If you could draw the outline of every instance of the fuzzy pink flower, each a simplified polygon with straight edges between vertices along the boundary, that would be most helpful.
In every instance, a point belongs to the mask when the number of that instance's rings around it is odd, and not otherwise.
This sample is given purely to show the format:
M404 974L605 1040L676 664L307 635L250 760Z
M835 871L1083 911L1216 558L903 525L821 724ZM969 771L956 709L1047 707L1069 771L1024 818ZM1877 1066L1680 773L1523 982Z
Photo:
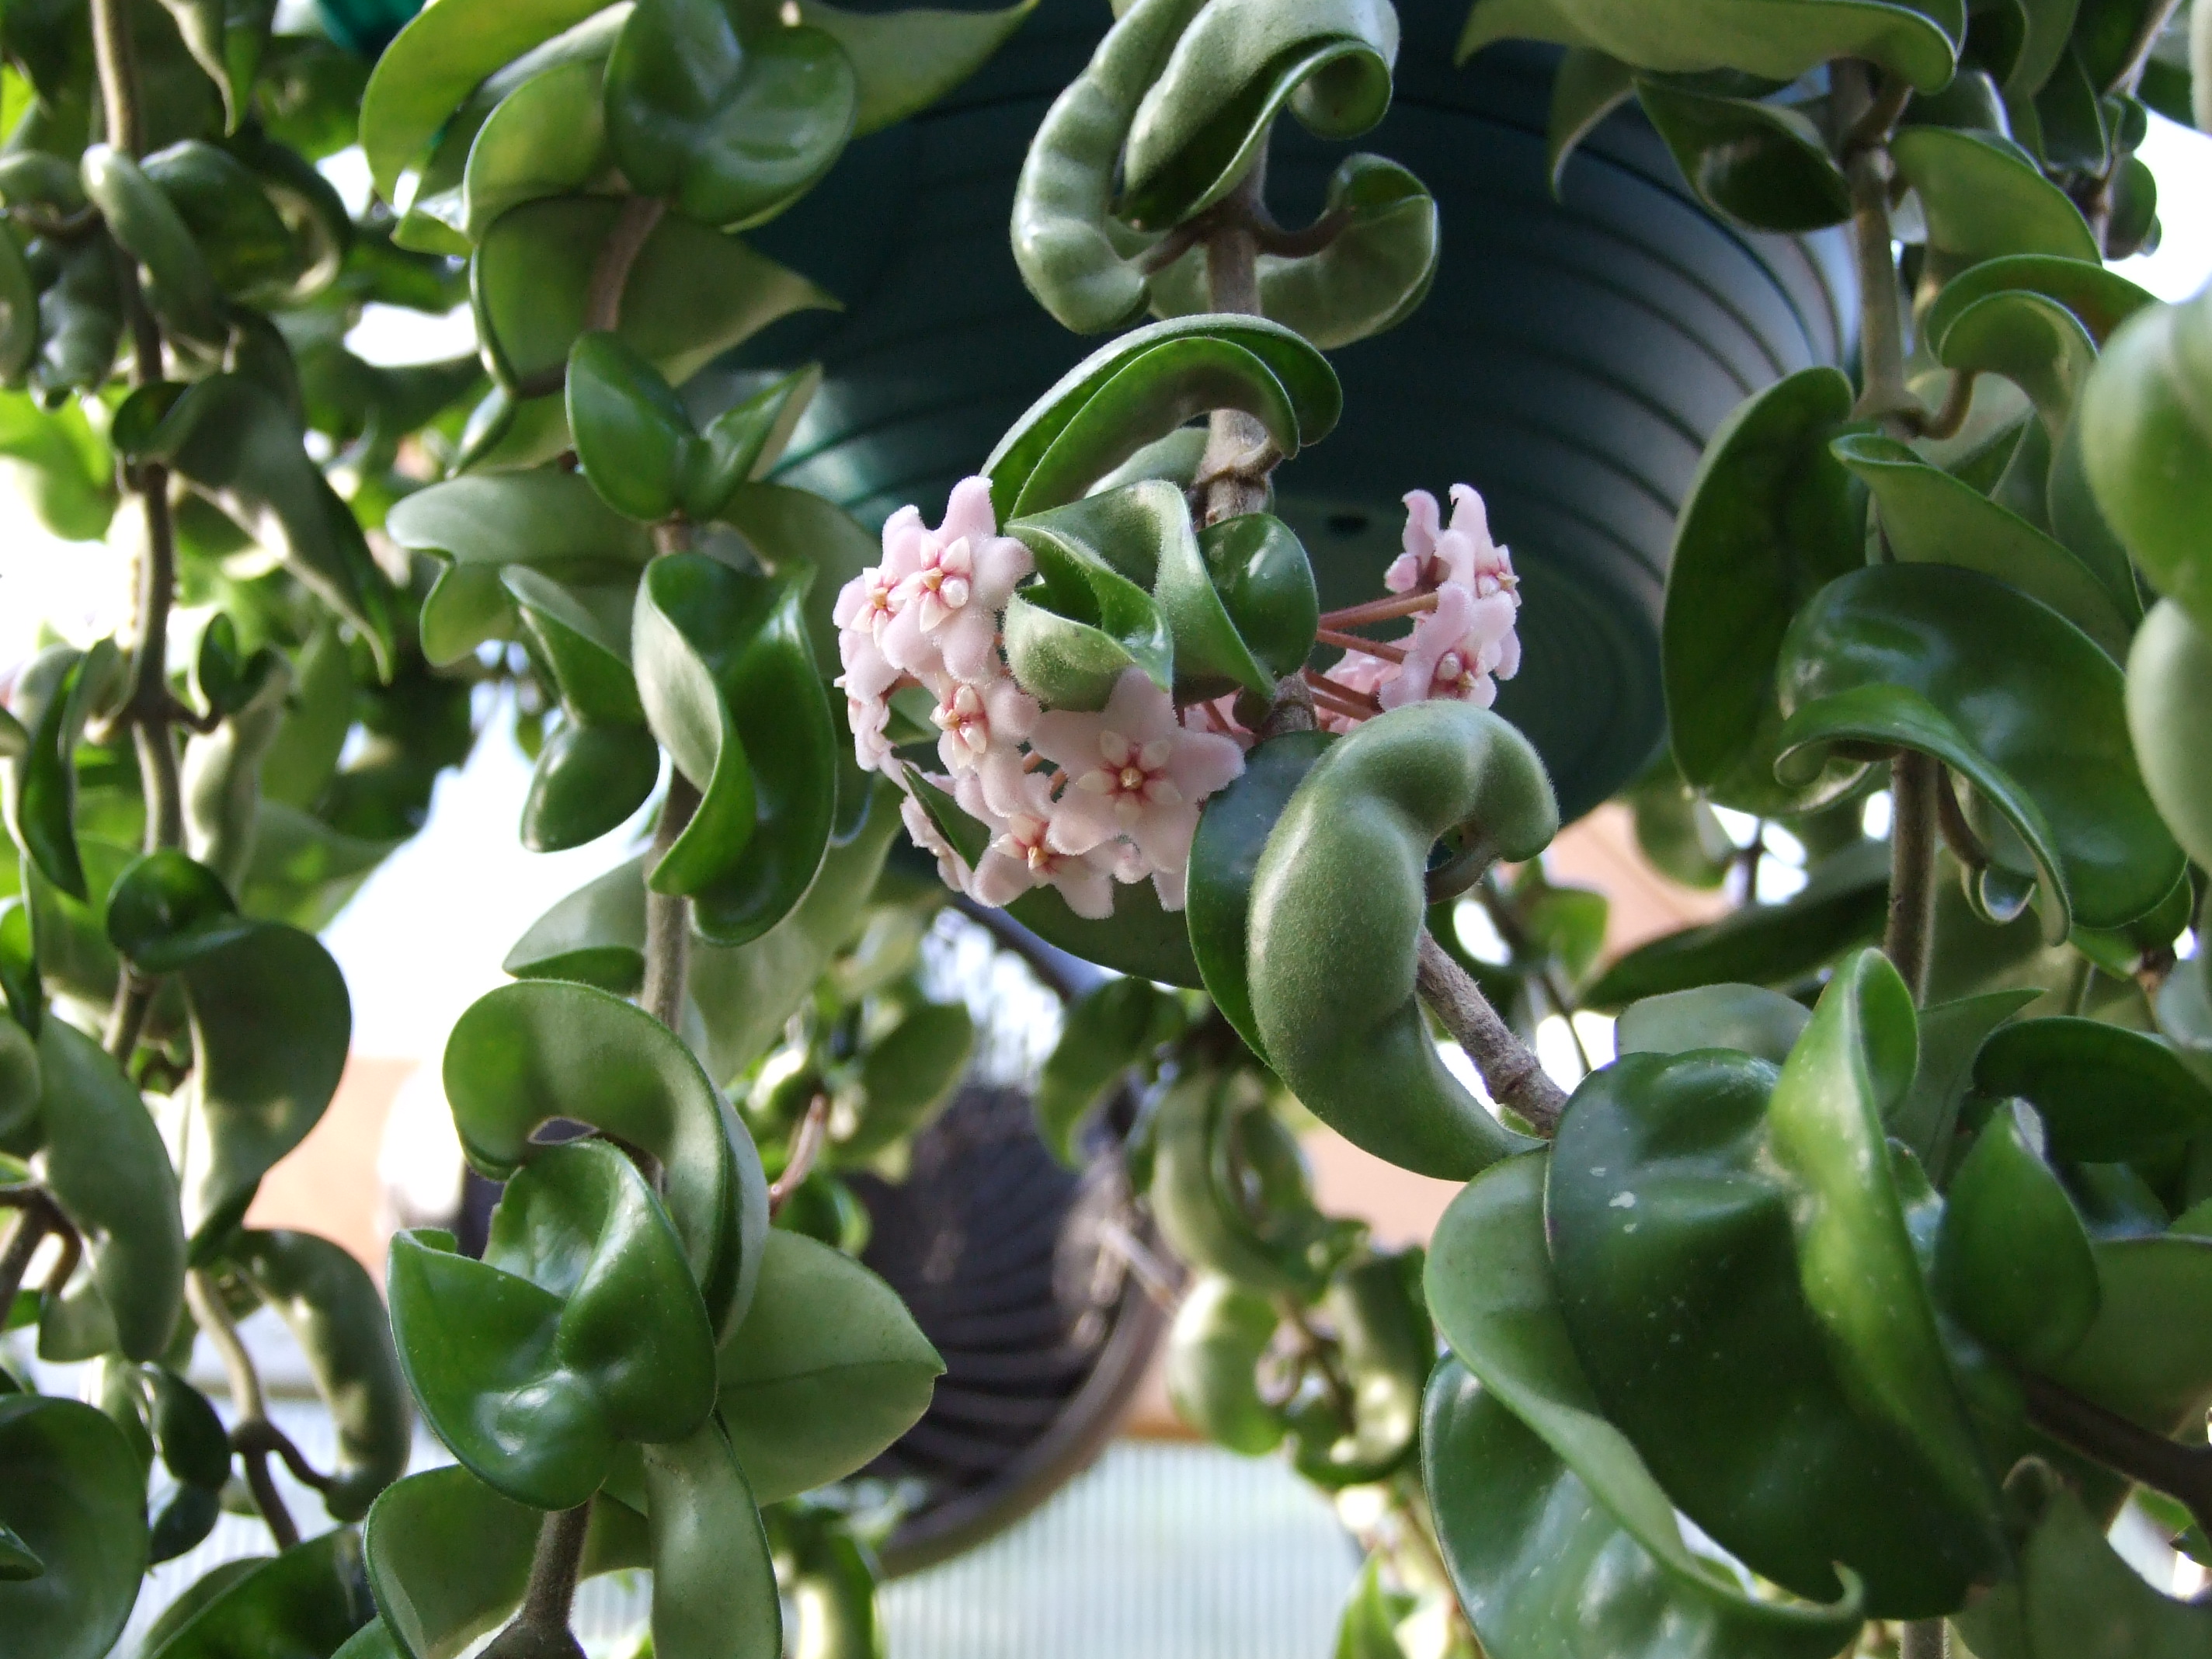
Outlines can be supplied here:
M938 746L941 761L956 778L971 774L978 780L984 801L993 812L1004 815L1015 810L1024 772L1021 743L1028 738L1040 715L1040 707L1009 675L1002 674L978 684L948 679L939 683L938 706L931 716L942 732Z
M1033 748L1066 769L1069 781L1052 823L1053 843L1069 853L1083 854L1121 836L1133 842L1155 870L1178 872L1185 868L1201 801L1243 772L1243 751L1232 739L1211 732L1188 731L1179 724L1170 696L1136 668L1125 669L1101 713L1050 711L1041 715L1030 741Z
M884 771L894 750L886 735L890 710L886 701L879 697L865 700L848 695L848 722L852 733L856 761L863 770Z
M1516 607L1511 593L1500 590L1477 599L1468 587L1454 583L1439 589L1437 609L1419 617L1407 642L1406 660L1378 691L1379 701L1387 710L1432 697L1453 698L1487 708L1496 699L1494 673L1504 661L1510 640L1514 666L1518 667L1518 641L1513 630Z
M881 647L891 663L925 678L942 667L957 679L976 681L988 678L993 665L999 618L1016 585L1034 568L1030 553L1019 541L997 535L988 477L963 479L951 492L944 522L934 531L922 530L917 517L899 521L897 553L914 561L891 592L893 611L880 633ZM894 552L890 526L886 527L886 566Z
M1328 678L1347 690L1379 696L1382 688L1399 676L1398 665L1361 653L1349 651L1328 671ZM1316 699L1316 719L1321 729L1341 733L1349 732L1360 722L1357 717L1339 711Z
M1486 597L1502 589L1510 592L1517 586L1508 550L1498 546L1491 538L1485 505L1479 493L1463 483L1449 489L1454 509L1449 528L1441 528L1440 510L1435 498L1425 490L1413 490L1403 499L1409 514L1402 543L1404 551L1386 573L1384 582L1389 592L1400 593L1454 584L1466 586L1477 597Z
M962 779L961 805L991 827L994 835L967 887L977 902L1001 908L1036 887L1049 884L1058 890L1075 915L1099 920L1111 915L1114 854L1106 847L1073 854L1054 846L1049 833L1057 811L1045 778L1031 773L1022 777L1014 811L1004 815L991 812L980 799L980 785Z

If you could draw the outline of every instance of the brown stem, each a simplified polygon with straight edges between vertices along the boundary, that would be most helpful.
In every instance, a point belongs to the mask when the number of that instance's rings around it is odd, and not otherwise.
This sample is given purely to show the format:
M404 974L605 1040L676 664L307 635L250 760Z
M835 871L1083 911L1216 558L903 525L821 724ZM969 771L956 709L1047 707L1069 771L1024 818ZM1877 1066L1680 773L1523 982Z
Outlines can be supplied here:
M1402 664L1408 653L1400 646L1365 639L1358 635L1342 632L1332 628L1324 627L1316 629L1316 642L1365 654L1393 664Z
M581 1659L582 1650L568 1624L589 1529L590 1504L568 1510L549 1512L541 1525L523 1601L514 1620L485 1650L485 1659L548 1659L556 1655Z
M1339 629L1346 629L1434 611L1440 601L1436 592L1419 592L1322 613L1318 619L1320 625Z
M817 1092L797 1130L786 1167L769 1188L769 1212L772 1220L780 1213L793 1193L805 1182L825 1142L830 1102L827 1095Z
M1301 677L1317 702L1325 702L1342 712L1364 718L1380 714L1382 711L1379 701L1371 694L1358 691L1335 680L1320 671L1304 670Z
M1255 232L1257 250L1261 254L1288 258L1306 257L1327 250L1352 222L1354 216L1350 209L1339 207L1326 213L1305 228L1294 231L1283 228L1265 215Z
M1909 750L1901 752L1892 761L1892 867L1887 919L1882 947L1918 1004L1924 994L1936 890L1935 852L1939 817L1937 777L1941 763L1931 757Z
M2172 1441L2073 1393L2061 1385L2032 1373L2021 1374L2030 1421L2053 1438L2149 1487L2184 1503L2200 1526L2212 1532L2212 1447L2188 1446Z
M1854 244L1861 290L1862 319L1859 342L1863 386L1855 416L1881 418L1902 431L1902 411L1912 406L1904 373L1905 341L1901 297L1893 241L1889 192L1894 170L1887 147L1888 131L1904 106L1893 82L1878 96L1872 91L1868 65L1847 59L1836 64L1832 71L1838 109L1852 120L1841 155L1850 191Z
M251 1456L278 1455L297 1480L314 1490L326 1492L335 1482L333 1477L315 1469L288 1435L270 1421L262 1419L241 1422L228 1436L233 1450Z
M667 204L658 197L634 195L625 198L622 210L595 258L587 289L584 326L586 331L612 331L619 325L624 289L634 263L665 213Z
M1257 738L1263 743L1289 732L1315 731L1317 723L1314 714L1315 695L1312 688L1298 677L1287 677L1277 683L1276 690L1257 726L1252 727Z
M153 981L125 967L111 1012L103 1044L112 1058L127 1066L140 1041L156 987Z
M1215 313L1258 315L1261 311L1257 278L1258 227L1264 218L1263 197L1266 160L1264 150L1243 179L1212 212L1205 235L1209 301ZM1203 521L1206 525L1264 510L1274 448L1262 423L1241 410L1216 410L1210 417L1208 442L1198 474L1203 483Z
M1944 844L1961 866L1978 873L1990 864L1990 853L1967 821L1947 769L1938 764L1935 767L1937 793L1937 823Z
M195 1322L213 1344L223 1369L237 1418L232 1431L234 1437L269 1420L258 1374L216 1286L204 1271L192 1271L185 1276L185 1298ZM301 1535L269 1468L266 1449L241 1451L249 1491L280 1552L297 1544Z
M1491 1005L1470 975L1425 930L1419 938L1416 982L1420 995L1468 1054L1493 1098L1515 1112L1547 1139L1555 1132L1567 1100L1565 1093L1544 1071L1535 1054L1518 1038Z
M680 1033L688 963L689 902L680 896L659 893L647 887L642 1006L669 1029ZM700 800L699 791L672 763L668 788L653 838L653 865L656 866L690 821Z
M1900 1626L1899 1659L1946 1659L1948 1650L1947 1621L1941 1618L1910 1621Z
M1971 410L1977 372L1970 369L1952 371L1943 405L1932 416L1911 409L1899 410L1900 416L1917 437L1939 440L1953 437L1962 428Z

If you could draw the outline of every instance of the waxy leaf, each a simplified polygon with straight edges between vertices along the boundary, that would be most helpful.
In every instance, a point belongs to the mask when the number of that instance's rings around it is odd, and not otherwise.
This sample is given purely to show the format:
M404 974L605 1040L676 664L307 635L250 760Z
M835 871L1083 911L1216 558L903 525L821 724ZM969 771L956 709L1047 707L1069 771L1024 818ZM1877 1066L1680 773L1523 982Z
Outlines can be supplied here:
M622 826L647 802L660 776L660 750L646 727L566 723L546 737L534 767L521 817L520 839L531 851L551 852L584 845Z
M137 1600L148 1556L143 1471L125 1435L102 1413L71 1400L18 1393L0 1398L0 1467L8 1472L0 1486L0 1525L41 1568L33 1577L0 1573L0 1650L10 1659L102 1659L120 1634Z
M2212 1128L2212 1089L2166 1040L2085 1018L2051 1018L2017 1022L1996 1032L1984 1044L1974 1063L1974 1087L1984 1095L2027 1099L2039 1113L2053 1156L2075 1162L2109 1163L2144 1157Z
M1672 1503L1637 1449L1601 1408L1570 1340L1544 1234L1545 1159L1522 1156L1496 1165L1464 1189L1440 1221L1425 1269L1428 1301L1451 1351L1429 1384L1424 1431L1424 1466L1443 1549L1457 1590L1486 1644L1509 1656L1564 1638L1571 1659L1777 1657L1826 1659L1849 1641L1861 1618L1854 1584L1826 1607L1759 1600L1714 1573L1685 1545Z
M1307 1479L1328 1490L1383 1479L1404 1465L1413 1452L1421 1414L1422 1390L1436 1359L1436 1334L1420 1296L1421 1251L1370 1255L1338 1269L1322 1299L1322 1310L1338 1336L1340 1362L1351 1395L1342 1408L1329 1401L1326 1414L1294 1409L1289 1417L1295 1468Z
M1787 723L1779 766L1785 775L1818 775L1836 742L1892 744L1930 753L1967 778L2020 839L1991 848L1993 865L2038 882L2046 939L2063 939L2069 921L2096 928L2122 926L2154 908L2179 880L2185 859L2156 816L2126 742L2120 671L2090 640L2055 612L2003 581L1947 565L1896 564L1868 568L1831 584L1800 613L1784 642L1777 683Z
M1048 707L1093 710L1103 708L1124 671L1135 665L1164 691L1174 684L1175 642L1168 618L1148 590L1164 563L1188 569L1198 562L1196 539L1181 494L1172 485L1141 483L1009 523L1006 532L1028 545L1036 560L1036 580L1017 592L1007 608L1004 629L1008 662L1018 681Z
M694 927L709 942L736 946L758 937L791 911L813 882L827 848L836 790L834 726L800 615L801 584L744 574L700 554L674 554L653 562L639 589L632 638L640 693L650 725L678 769L702 792L697 811L647 878L653 890L691 896Z
M377 1613L363 1570L362 1539L352 1528L341 1527L296 1545L231 1581L149 1652L156 1659L228 1659L242 1653L334 1654Z
M2020 254L1984 260L1947 283L1921 320L1921 332L1940 355L1952 327L1966 313L1988 300L2008 294L2036 295L2055 301L2071 315L2100 350L2121 325L2139 312L2156 305L2154 297L2124 276L2096 263L2046 254Z
M398 1651L409 1659L458 1659L474 1640L502 1623L521 1601L544 1512L503 1497L461 1467L449 1466L410 1475L389 1489L373 1506L362 1534L367 1568L379 1610ZM647 1522L634 1510L603 1495L594 1500L579 1577L650 1565Z
M478 1000L457 1022L445 1053L444 1083L464 1149L472 1163L495 1179L506 1179L547 1151L532 1136L548 1121L563 1118L584 1123L653 1155L665 1170L665 1202L719 1337L742 1319L759 1270L760 1243L768 1227L765 1184L754 1145L682 1042L651 1016L603 990L545 979L503 987Z
M25 668L15 689L15 701L27 730L27 743L9 759L9 827L26 856L54 886L80 900L88 897L86 873L76 836L77 783L76 751L93 710L110 697L121 674L121 660L112 642L103 641L84 654L54 647Z
M98 540L106 534L116 504L113 460L104 437L94 432L80 404L73 400L50 412L24 392L0 392L0 457L5 458L14 486L26 499L41 523L66 540Z
M1926 227L1929 276L1943 283L1980 261L2014 254L2045 254L2097 264L2100 251L2080 211L2062 189L2047 179L2028 153L2002 137L1921 125L1898 132L1889 147L1899 176L1917 191Z
M566 390L568 422L581 471L602 499L627 517L650 524L667 519L676 511L686 446L696 441L689 415L667 384L641 354L610 331L596 331L580 334L569 354ZM713 0L698 1L720 15Z
M1218 1274L1203 1274L1187 1290L1169 1334L1164 1364L1164 1382L1172 1405L1183 1422L1209 1440L1245 1455L1260 1456L1280 1443L1285 1430L1282 1413L1261 1396L1256 1370L1281 1321L1273 1300Z
M1772 775L1784 714L1775 702L1774 667L1790 619L1822 585L1863 563L1863 512L1850 476L1829 452L1829 441L1850 414L1853 395L1849 380L1832 368L1814 367L1787 377L1738 408L1711 441L1678 522L1668 579L1662 630L1662 664L1674 754L1685 780L1723 805L1767 814L1810 809L1847 788L1858 769L1838 763L1801 787L1785 787Z
M1838 1595L1837 1563L1863 1577L1869 1612L1911 1618L1951 1609L2004 1559L1994 1481L1974 1438L1920 1276L1883 1135L1882 1112L1911 1082L1916 1044L1911 996L1882 957L1866 951L1840 968L1784 1067L1711 1049L1671 1058L1633 1054L1593 1075L1572 1098L1553 1150L1545 1206L1562 1313L1596 1398L1686 1514L1756 1571L1803 1595Z
M467 1468L505 1495L544 1510L565 1509L586 1501L605 1480L619 1442L681 1440L706 1421L714 1404L714 1344L707 1314L673 1225L627 1156L605 1141L581 1140L549 1148L507 1183L482 1262L453 1253L446 1236L411 1231L394 1237L388 1271L393 1331L402 1364L430 1425Z
M804 588L801 606L807 637L817 665L839 660L835 611L837 594L852 577L881 560L881 539L839 507L810 491L781 484L757 482L740 485L727 495L716 510L720 521L738 531L765 569ZM784 422L795 421L805 398L811 397L819 373L804 371L798 385L786 380L793 398L775 417L752 472L765 471L789 434ZM710 459L720 454L718 421L706 434ZM701 478L713 477L711 465Z
M905 1008L882 1024L875 1015L863 1024L863 1044L856 1064L833 1091L824 1163L836 1169L858 1168L922 1128L945 1103L965 1074L975 1044L975 1025L964 1003L922 1003Z
M2212 1404L2212 1338L2197 1313L2212 1291L2212 1237L2175 1231L2159 1235L2100 1238L2090 1246L2097 1262L2100 1298L2097 1317L2080 1342L2040 1368L2049 1377L2102 1407L2164 1436L2185 1432Z
M2054 1484L2023 1552L2019 1584L2002 1587L1955 1621L1975 1650L2005 1659L2062 1659L2092 1654L2128 1655L2132 1659L2188 1659L2212 1643L2212 1609L2161 1595L2107 1540L2104 1528L2075 1493Z
M832 37L803 25L755 27L744 40L723 0L640 0L618 35L606 71L606 129L614 158L635 191L667 198L678 210L704 223L737 229L770 216L808 190L835 161L854 129L860 93L854 67Z
M76 1230L83 1244L83 1263L58 1297L48 1297L40 1329L40 1352L50 1360L82 1359L114 1349L138 1361L157 1359L167 1352L182 1308L186 1245L178 1204L178 1183L160 1133L138 1091L101 1047L58 1017L42 1020L38 1039L45 1144L33 1163L38 1176Z
M604 110L605 54L594 53L554 64L518 85L492 109L465 147L466 161L459 191L459 229L466 244L473 245L504 212L527 201L582 191L605 173L611 161ZM417 192L410 216L453 209L452 191L434 198L427 189Z
M124 870L109 890L105 913L106 935L119 954L149 974L169 973L189 960L246 933L253 926L237 916L233 900L215 872L173 848L163 848L139 859Z
M1146 325L1123 335L1070 370L1014 423L984 464L1000 521L1072 500L1139 449L1214 407L1241 408L1269 423L1270 435L1286 455L1328 434L1341 412L1342 390L1324 357L1297 333L1261 319L1209 313Z
M757 1500L773 1504L842 1478L871 1461L921 1419L944 1364L890 1285L850 1257L812 1239L779 1227L768 1234L757 1291L744 1322L723 1342L718 1358L720 1416Z
M1890 1136L1911 1150L1933 1182L1943 1182L1959 1152L1955 1136L1961 1108L1972 1083L1976 1057L1991 1033L2037 999L2037 990L2008 988L1927 1005L1918 1013L1919 1052L1913 1083L1886 1119ZM1947 894L1956 895L1956 885L1948 885ZM1944 932L1948 915L1936 927Z
M2207 729L2198 715L2212 701L2212 635L2174 600L2164 599L2154 607L2139 630L2128 660L2126 704L2129 727L2146 787L2167 825L2191 857L2202 865L2212 857L2212 751L2207 749Z
M1040 1071L1034 1101L1040 1136L1060 1163L1071 1168L1080 1167L1074 1140L1078 1129L1160 1037L1157 1033L1172 1001L1147 981L1120 976L1096 988L1067 1005L1059 1039Z
M217 289L192 233L166 194L130 155L104 143L86 149L80 167L87 197L100 210L103 224L128 255L135 258L147 273L147 299L166 324L191 340L217 344L223 337Z
M1156 889L1150 882L1115 887L1114 915L1100 921L1076 916L1055 888L1040 887L1024 894L1007 907L1009 914L1039 937L1070 954L1121 973L1196 989L1203 983L1192 954L1184 915L1162 908Z
M1818 129L1797 111L1752 100L1715 95L1656 79L1639 76L1635 82L1638 99L1700 199L1721 214L1758 230L1802 232L1843 222L1850 216L1850 186Z
M1686 0L1660 13L1633 0L1477 0L1457 45L1461 63L1492 41L1516 37L1597 48L1644 70L1687 73L1727 69L1784 83L1837 58L1865 58L1927 93L1938 91L1951 80L1966 24L1964 6L1939 0Z
M1657 995L1636 1001L1623 1010L1616 1024L1615 1052L1677 1054L1708 1048L1732 1049L1781 1066L1810 1021L1810 1011L1796 1000L1759 985L1721 983Z
M1255 873L1249 910L1247 970L1255 1020L1271 1065L1312 1112L1362 1148L1416 1172L1462 1180L1523 1145L1446 1070L1428 1034L1414 988L1416 947L1426 920L1425 870L1436 841L1454 831L1498 857L1518 861L1535 855L1558 830L1557 807L1540 758L1518 731L1497 716L1460 702L1430 701L1370 719L1316 760L1279 817Z
M643 1486L649 1514L651 1563L653 1583L649 1628L654 1659L781 1659L784 1648L776 1574L755 1497L720 1426L711 1415L686 1440L643 1449Z
M1954 1313L1983 1340L2032 1367L2061 1357L2078 1343L2095 1320L2100 1300L2098 1267L2082 1224L2057 1176L2045 1160L2041 1121L2027 1104L2014 1100L1996 1109L1960 1163L1947 1190L1936 1262L1936 1286Z

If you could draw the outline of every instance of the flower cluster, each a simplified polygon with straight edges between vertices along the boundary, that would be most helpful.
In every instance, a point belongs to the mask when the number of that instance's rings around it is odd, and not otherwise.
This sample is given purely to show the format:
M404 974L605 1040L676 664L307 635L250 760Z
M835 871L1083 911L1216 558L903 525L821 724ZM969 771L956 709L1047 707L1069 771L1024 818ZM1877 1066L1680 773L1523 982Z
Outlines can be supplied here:
M840 592L835 611L850 724L860 764L892 777L907 793L902 812L911 839L936 857L945 882L986 905L1003 906L1038 886L1054 886L1077 915L1100 919L1113 912L1113 884L1152 880L1164 909L1182 908L1189 853L1202 801L1241 774L1251 737L1233 718L1234 697L1181 708L1138 668L1125 671L1098 713L1045 708L1011 673L1000 645L1002 612L1034 562L1021 541L999 535L988 479L975 477L954 488L943 524L932 530L909 506L885 523L881 564L863 571ZM1341 731L1370 714L1432 696L1488 703L1519 665L1516 582L1507 551L1492 543L1481 498L1464 483L1452 488L1452 524L1442 528L1437 500L1424 490L1408 494L1405 550L1383 579L1393 598L1323 617L1322 639L1346 647L1345 659L1327 675L1307 672L1322 725ZM893 754L890 698L916 686L932 696L942 774L921 774ZM972 867L947 841L916 791L920 782L944 792L989 832L988 846ZM1330 629L1411 615L1413 631L1400 642L1369 641Z

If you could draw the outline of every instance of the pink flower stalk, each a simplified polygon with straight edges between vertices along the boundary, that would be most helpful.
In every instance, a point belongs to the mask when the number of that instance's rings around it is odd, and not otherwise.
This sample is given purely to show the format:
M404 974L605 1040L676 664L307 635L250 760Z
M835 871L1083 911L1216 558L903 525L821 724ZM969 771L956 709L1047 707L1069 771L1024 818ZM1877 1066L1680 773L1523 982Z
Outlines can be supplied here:
M1036 701L1024 692L1011 675L1002 673L979 684L949 679L939 684L938 706L931 717L942 733L938 744L941 762L956 778L972 775L978 781L983 799L992 812L1006 816L1017 809L1024 772L1023 741L1030 736L1042 712Z
M1243 773L1243 751L1234 740L1217 733L1187 730L1179 723L1171 698L1138 669L1129 668L1118 679L1104 709L1097 714L1052 710L1040 716L1030 741L1033 748L1066 769L1069 781L1051 823L1052 842L1066 852L1080 854L1122 837L1133 843L1155 871L1179 872L1186 867L1201 801Z
M1022 777L1014 811L1003 816L990 811L973 778L961 780L960 804L994 831L992 839L966 887L972 898L988 906L1003 907L1029 890L1045 884L1056 888L1075 915L1095 920L1111 915L1115 854L1106 847L1072 854L1054 844L1051 831L1058 812L1045 777L1031 773Z
M994 665L999 619L1018 583L1034 568L1032 556L1019 541L998 535L988 477L963 479L951 492L944 522L933 531L922 528L918 516L896 515L885 529L885 570L897 564L902 571L891 594L892 611L878 635L882 650L894 665L925 678L942 669L959 680L980 681L988 678Z

